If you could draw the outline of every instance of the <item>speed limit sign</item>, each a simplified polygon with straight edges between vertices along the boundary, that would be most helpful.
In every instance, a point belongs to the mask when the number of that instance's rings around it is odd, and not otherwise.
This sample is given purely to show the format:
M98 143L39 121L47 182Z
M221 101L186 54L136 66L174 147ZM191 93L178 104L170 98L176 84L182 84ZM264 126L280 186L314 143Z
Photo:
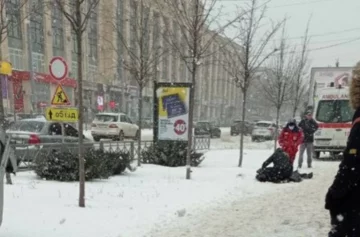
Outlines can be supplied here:
M174 130L177 135L182 135L186 132L187 128L187 125L184 120L178 119L180 120L176 120L174 124Z

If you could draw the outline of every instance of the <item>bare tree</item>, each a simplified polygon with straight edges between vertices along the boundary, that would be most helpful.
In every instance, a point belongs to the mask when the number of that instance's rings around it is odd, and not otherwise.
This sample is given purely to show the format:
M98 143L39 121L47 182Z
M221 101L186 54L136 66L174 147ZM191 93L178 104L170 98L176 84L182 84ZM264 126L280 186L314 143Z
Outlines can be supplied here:
M306 92L307 86L307 85L304 80L305 75L306 77L306 72L308 60L308 47L310 39L309 36L309 30L310 22L311 18L310 18L307 24L302 44L302 48L300 53L297 59L296 60L296 65L298 65L298 68L296 69L296 73L294 77L294 81L292 83L292 97L291 102L293 109L293 117L295 117L300 105L304 98Z
M79 119L78 123L79 137L79 183L80 181L79 190L79 207L85 207L85 164L84 160L83 139L83 109L84 111L82 94L83 76L83 72L82 68L83 62L83 42L82 38L87 29L87 25L90 18L92 14L96 14L95 11L98 5L100 0L73 0L69 1L63 0L55 0L60 10L70 24L72 31L75 35L77 52L77 59L78 69L77 73L78 77L78 107Z
M261 25L265 19L266 7L266 3L262 5L258 5L258 0L251 0L251 2L241 9L241 17L236 24L240 34L237 36L235 41L238 45L237 46L233 44L231 50L225 49L228 51L226 59L223 64L225 69L233 78L237 86L241 89L242 95L242 99L241 103L242 107L242 120L241 131L244 131L248 91L249 87L256 78L256 74L264 62L277 51L277 48L268 50L269 44L276 34L281 26L282 22L275 23L264 33L260 31ZM240 133L240 154L238 166L241 167L243 159L243 152L244 134Z
M124 68L130 73L132 79L136 81L138 88L138 123L139 129L136 135L138 142L138 166L141 166L141 159L140 155L141 145L141 136L143 109L143 89L150 84L148 83L153 80L158 70L158 66L163 56L168 52L166 48L162 47L159 43L161 39L160 16L158 13L151 16L152 2L141 0L137 2L135 1L131 1L130 19L127 20L130 22L130 40L128 40L126 33L125 35L121 26L120 28L117 20L114 20L110 23L120 42L120 44L114 44L114 41L109 42L117 54L118 58L122 60Z
M274 149L276 149L278 132L280 112L283 106L286 101L291 99L292 95L291 90L291 84L292 84L295 72L294 72L298 67L294 63L294 55L287 53L288 46L286 41L285 28L285 24L284 24L278 52L272 57L267 68L264 69L265 77L260 82L262 92L263 91L264 95L268 102L274 106L276 110L276 131L273 133L275 134Z
M220 12L216 8L218 0L194 0L188 1L158 0L157 4L160 9L166 8L168 15L166 15L165 11L162 12L164 20L170 17L179 27L180 35L177 35L175 31L166 30L164 40L170 45L171 49L175 51L179 58L183 61L191 75L192 86L190 90L190 96L188 134L188 146L186 164L187 164L186 173L186 178L190 180L191 176L190 158L191 152L194 109L194 102L198 78L199 68L204 61L214 53L214 51L210 51L210 47L215 44L217 44L217 37L222 34L227 27L234 23L235 19L224 24L219 24L218 21L220 16Z

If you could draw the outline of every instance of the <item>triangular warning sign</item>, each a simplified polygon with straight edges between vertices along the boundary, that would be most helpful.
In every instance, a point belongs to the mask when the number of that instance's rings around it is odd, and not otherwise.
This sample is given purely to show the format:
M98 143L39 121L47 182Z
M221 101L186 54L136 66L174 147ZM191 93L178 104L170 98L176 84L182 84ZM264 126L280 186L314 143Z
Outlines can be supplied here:
M56 89L52 99L51 101L51 105L69 105L70 103L70 102L67 95L66 94L62 86L59 84Z

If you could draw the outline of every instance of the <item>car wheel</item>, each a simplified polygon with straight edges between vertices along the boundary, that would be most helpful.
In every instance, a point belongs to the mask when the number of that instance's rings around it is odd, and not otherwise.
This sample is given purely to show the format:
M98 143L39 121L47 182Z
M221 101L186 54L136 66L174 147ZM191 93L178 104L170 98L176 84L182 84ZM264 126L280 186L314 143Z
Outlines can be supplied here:
M123 141L125 136L123 131L120 131L118 140L121 141Z
M140 137L139 130L137 131L136 132L134 139L135 140L139 140Z
M100 141L100 137L98 137L94 136L93 139L94 141L99 142Z
M252 142L255 142L257 139L254 137L251 138Z
M320 157L320 152L319 151L315 151L314 153L314 157L315 159L319 159Z

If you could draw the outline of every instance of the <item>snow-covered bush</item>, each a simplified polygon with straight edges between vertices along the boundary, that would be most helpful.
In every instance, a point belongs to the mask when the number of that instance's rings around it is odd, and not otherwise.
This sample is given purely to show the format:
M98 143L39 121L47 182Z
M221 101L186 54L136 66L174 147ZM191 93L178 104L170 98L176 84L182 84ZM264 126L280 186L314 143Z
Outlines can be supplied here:
M34 168L35 172L38 176L47 180L68 181L75 181L79 179L79 164L78 155L73 152L54 152L50 153L43 151L45 152L40 152L35 161ZM101 150L90 149L86 151L84 156L85 160L85 176L86 180L99 179L105 179L113 175L120 174L129 166L130 160L128 154L121 152L108 152Z
M167 166L171 167L184 166L186 165L186 160L187 144L186 142L164 141L160 141L155 143L146 149L142 151L142 163L153 164ZM191 157L191 166L198 166L202 162L203 158L202 153L197 153L192 150Z

